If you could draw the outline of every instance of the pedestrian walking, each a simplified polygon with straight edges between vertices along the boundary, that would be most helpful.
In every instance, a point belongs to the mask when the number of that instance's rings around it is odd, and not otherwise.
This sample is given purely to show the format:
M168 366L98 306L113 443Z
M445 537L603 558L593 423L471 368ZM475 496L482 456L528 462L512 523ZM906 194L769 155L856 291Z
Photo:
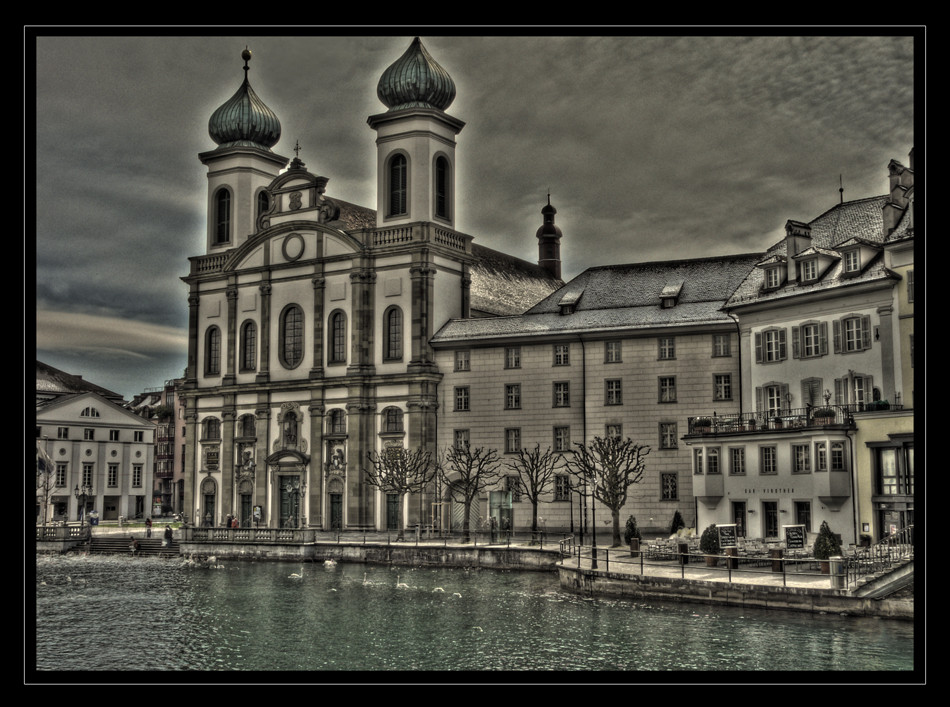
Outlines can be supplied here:
M166 525L164 533L163 542L163 547L167 547L170 546L173 538L173 532L170 525Z
M145 524L146 528L146 538L151 538L152 526L152 521L150 517L147 517Z

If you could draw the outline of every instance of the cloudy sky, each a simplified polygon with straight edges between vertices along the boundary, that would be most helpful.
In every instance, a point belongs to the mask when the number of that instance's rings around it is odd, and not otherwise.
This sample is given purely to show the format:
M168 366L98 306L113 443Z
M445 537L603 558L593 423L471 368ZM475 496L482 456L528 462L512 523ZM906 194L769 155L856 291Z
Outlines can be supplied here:
M253 51L249 75L253 89L281 120L282 136L274 151L292 158L295 142L310 171L329 178L328 196L375 208L375 136L365 119L385 109L376 96L377 79L417 36L456 82L457 96L447 112L467 123L458 137L457 228L487 246L530 260L537 260L536 233L548 192L558 212L565 280L589 266L761 251L776 242L787 219L810 220L839 201L839 178L847 200L885 193L887 162L893 158L905 163L914 144L915 54L923 49L913 29L803 36L730 30L730 36L677 32L604 36L507 31L503 36L429 35L418 28L369 36L364 28L333 30L334 36L262 34L261 30L219 35L132 36L135 32L37 29L25 36L26 104L29 109L35 68L35 211L27 199L27 270L35 266L36 358L128 397L184 373L186 346L188 257L203 253L206 176L197 154L215 148L207 132L208 118L241 86L245 45ZM34 169L26 149L27 176Z

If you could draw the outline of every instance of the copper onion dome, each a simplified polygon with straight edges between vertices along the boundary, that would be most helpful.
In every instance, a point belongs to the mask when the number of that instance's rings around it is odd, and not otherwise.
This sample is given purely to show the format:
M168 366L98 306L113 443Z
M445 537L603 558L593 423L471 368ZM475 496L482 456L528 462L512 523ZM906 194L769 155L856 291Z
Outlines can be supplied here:
M281 133L280 123L275 113L263 103L251 87L247 75L251 52L246 48L243 52L245 78L241 86L233 96L213 113L209 121L209 135L220 147L243 146L259 147L268 150L279 141Z
M432 108L444 111L454 100L456 93L455 84L449 75L431 56L422 44L417 36L404 54L384 71L377 86L377 95L390 111L408 108Z

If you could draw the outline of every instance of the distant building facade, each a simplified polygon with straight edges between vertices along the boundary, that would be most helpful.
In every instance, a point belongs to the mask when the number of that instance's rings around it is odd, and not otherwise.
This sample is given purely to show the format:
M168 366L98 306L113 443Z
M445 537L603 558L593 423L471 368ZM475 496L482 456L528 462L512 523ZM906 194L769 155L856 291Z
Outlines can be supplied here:
M155 425L129 411L117 402L115 393L106 397L98 390L52 393L45 374L50 367L38 363L38 402L36 408L37 467L37 522L88 520L88 514L95 510L101 520L116 520L121 516L128 518L144 518L149 513L154 457ZM44 378L39 380L42 365Z

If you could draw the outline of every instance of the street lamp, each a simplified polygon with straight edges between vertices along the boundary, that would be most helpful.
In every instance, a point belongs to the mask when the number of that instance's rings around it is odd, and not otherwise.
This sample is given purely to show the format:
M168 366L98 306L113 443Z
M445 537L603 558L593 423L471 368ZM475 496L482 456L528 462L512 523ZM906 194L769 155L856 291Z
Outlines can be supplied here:
M80 501L80 519L81 523L80 527L82 531L84 525L84 521L86 506L86 497L92 495L92 487L84 483L81 487L78 484L74 489L74 494L77 500Z
M597 480L595 476L592 480L591 507L592 546L592 552L591 569L598 569L597 554L596 529L596 519L595 512Z

